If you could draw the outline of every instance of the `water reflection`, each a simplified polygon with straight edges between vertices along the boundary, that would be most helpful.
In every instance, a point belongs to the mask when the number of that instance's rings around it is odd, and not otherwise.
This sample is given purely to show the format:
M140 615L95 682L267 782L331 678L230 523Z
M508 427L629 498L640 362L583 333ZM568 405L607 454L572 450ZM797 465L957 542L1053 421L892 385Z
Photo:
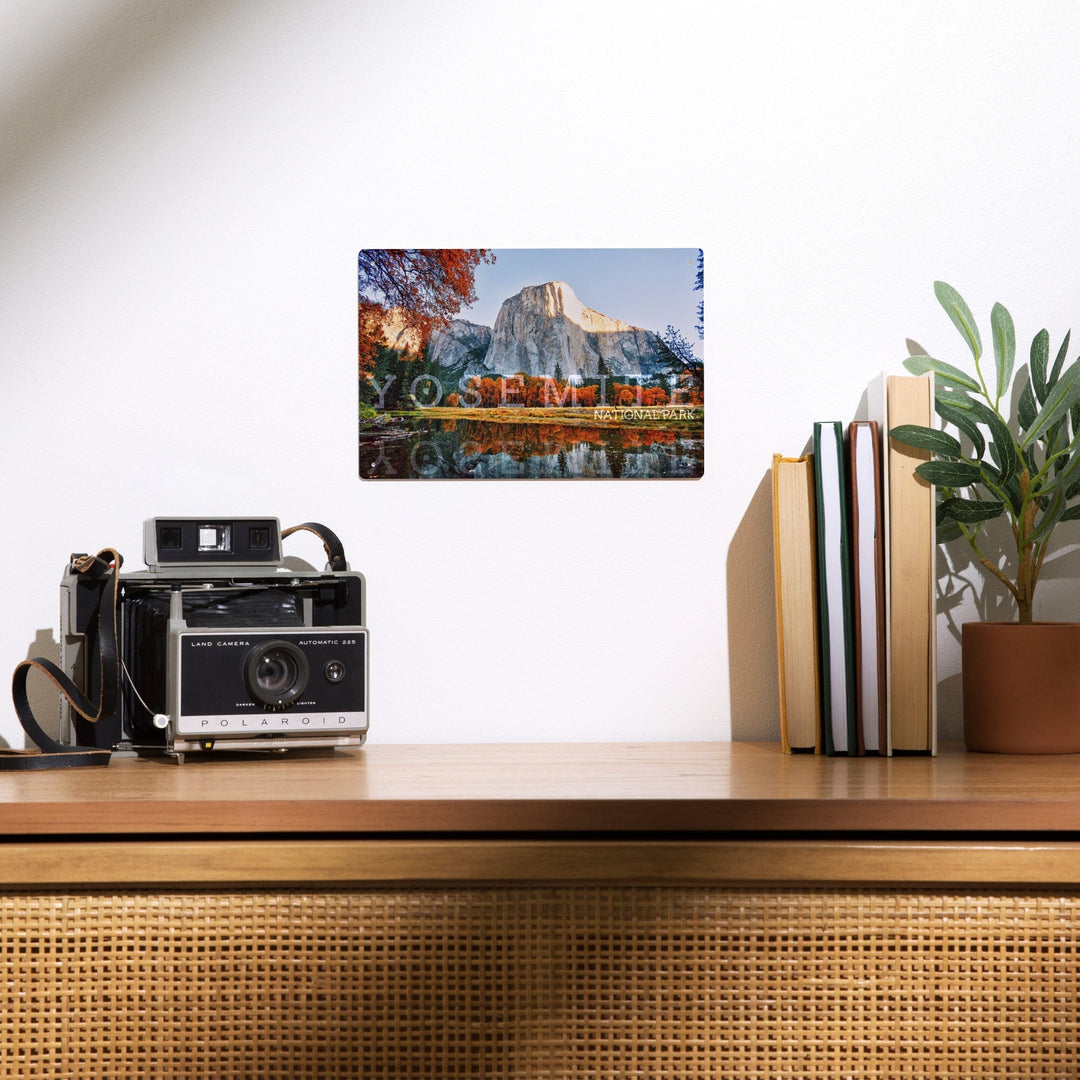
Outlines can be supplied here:
M449 478L498 479L521 478L611 478L634 479L702 477L704 461L703 437L700 432L661 427L651 428L623 425L613 427L550 423L511 423L470 419L410 418L399 430L388 436L361 438L359 449L360 476L368 479L409 478L432 479Z

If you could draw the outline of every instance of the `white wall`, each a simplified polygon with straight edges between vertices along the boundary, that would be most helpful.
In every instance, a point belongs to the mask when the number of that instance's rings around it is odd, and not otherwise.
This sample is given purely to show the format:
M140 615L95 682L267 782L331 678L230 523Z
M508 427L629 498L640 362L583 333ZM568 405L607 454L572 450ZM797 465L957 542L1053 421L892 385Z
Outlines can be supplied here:
M0 85L4 155L0 168L0 480L8 562L0 670L54 646L58 579L69 551L116 545L138 566L142 518L158 514L277 514L286 524L315 517L334 528L369 581L373 655L373 741L717 739L777 736L767 472L772 453L801 451L813 419L850 418L868 379L885 366L898 371L906 336L957 359L956 340L930 289L935 277L952 281L979 313L1001 298L1026 342L1044 324L1055 339L1078 318L1076 57L1080 16L1068 3L669 3L307 2L4 0ZM707 476L701 482L363 483L355 476L355 254L360 247L407 246L702 246L706 253ZM942 619L943 734L956 734L956 645ZM1077 605L1076 581L1047 584L1043 614L1061 618ZM22 744L10 705L0 707L0 735Z

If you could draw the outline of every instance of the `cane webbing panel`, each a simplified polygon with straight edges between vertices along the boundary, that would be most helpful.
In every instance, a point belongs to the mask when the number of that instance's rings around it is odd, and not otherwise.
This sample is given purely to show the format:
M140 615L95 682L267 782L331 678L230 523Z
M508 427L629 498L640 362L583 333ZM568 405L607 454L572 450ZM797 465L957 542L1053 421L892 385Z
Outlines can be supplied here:
M0 896L1 1012L0 1077L62 1078L169 1077L258 1080L318 1077L842 1077L1075 1077L1080 1074L1078 935L1080 893L977 894L883 890L531 887L352 892L22 893Z

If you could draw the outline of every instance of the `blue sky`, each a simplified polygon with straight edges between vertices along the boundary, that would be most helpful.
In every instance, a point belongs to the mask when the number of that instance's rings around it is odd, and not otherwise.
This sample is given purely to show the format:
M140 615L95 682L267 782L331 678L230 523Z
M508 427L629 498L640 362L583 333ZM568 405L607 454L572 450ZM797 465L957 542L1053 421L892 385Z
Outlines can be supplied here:
M475 279L478 301L469 308L461 310L457 317L492 327L502 302L525 287L559 279L569 284L583 304L607 316L660 333L670 324L679 330L701 358L703 343L696 331L698 304L704 293L694 291L697 263L697 248L605 249L495 249L496 263L478 266Z

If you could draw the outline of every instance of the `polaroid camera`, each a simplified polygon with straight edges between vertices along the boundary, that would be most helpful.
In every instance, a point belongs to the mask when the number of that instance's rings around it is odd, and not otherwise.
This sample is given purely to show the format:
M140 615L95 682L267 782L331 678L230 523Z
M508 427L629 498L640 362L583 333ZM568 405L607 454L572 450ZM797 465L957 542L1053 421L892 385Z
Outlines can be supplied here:
M91 723L64 698L60 734L84 747L168 753L183 761L184 754L235 750L250 751L361 746L368 731L368 632L365 625L365 577L348 569L340 542L327 528L310 522L282 532L276 518L151 518L144 526L144 571L121 574L119 565L96 575L85 572L94 557L74 556L61 583L61 669L90 701L102 701L102 687L115 678L115 711ZM288 568L282 555L282 539L299 529L317 534L325 546L329 564L324 571ZM107 625L115 620L115 649L101 640L104 605Z

